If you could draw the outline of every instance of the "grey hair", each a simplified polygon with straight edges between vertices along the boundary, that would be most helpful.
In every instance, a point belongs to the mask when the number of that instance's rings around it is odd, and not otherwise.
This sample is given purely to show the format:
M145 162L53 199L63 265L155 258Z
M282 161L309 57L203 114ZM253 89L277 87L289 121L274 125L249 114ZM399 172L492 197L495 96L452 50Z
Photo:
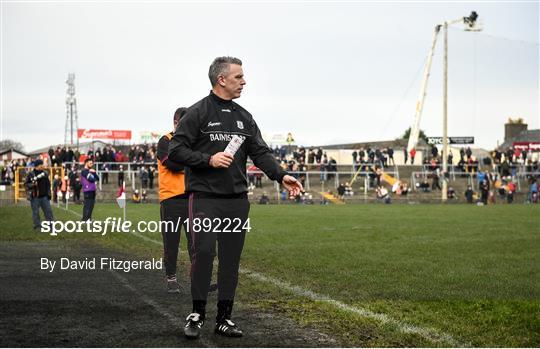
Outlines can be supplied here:
M221 57L216 57L210 66L209 71L209 78L212 86L215 86L219 75L225 75L229 72L229 68L230 64L242 65L242 61L238 58L227 56Z

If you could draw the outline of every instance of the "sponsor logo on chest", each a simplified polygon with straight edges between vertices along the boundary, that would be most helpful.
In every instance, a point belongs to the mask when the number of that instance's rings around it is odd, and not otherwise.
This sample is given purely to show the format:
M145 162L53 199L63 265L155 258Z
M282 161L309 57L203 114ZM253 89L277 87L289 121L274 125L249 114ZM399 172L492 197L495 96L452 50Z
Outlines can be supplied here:
M217 141L221 141L230 142L234 134L220 133L210 133L209 135L210 141L214 142ZM245 136L239 135L239 137L245 140L246 138Z

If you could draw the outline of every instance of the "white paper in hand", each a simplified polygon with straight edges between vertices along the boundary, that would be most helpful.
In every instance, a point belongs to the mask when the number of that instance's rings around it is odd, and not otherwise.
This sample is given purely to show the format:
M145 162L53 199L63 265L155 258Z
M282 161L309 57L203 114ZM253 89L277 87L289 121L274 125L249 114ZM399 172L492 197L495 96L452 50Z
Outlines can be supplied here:
M245 138L237 135L233 135L231 140L228 144L224 151L224 152L234 156L235 154L243 143Z

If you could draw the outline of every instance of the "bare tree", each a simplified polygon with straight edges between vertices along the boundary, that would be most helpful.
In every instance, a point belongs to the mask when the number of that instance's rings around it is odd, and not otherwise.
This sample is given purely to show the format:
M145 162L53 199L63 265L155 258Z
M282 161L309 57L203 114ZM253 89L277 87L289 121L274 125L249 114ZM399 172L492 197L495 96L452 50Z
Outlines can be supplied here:
M409 127L404 133L401 137L401 139L408 139L410 135L411 129L411 127ZM427 137L424 131L422 130L420 130L419 133L419 138L422 139L427 142Z
M9 139L5 139L0 141L0 150L8 149L12 149L20 151L24 151L24 146L20 142L13 140Z

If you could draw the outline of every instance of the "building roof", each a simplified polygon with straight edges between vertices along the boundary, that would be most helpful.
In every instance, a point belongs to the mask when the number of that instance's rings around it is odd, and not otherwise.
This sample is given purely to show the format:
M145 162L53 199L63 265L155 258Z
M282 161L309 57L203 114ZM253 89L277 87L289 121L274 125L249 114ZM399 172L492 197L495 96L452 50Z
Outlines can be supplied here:
M512 138L507 140L498 147L501 149L506 149L512 147L513 143L516 142L540 142L540 129L536 129L532 130L525 130L521 132L516 136Z
M56 145L52 145L38 149L32 151L27 154L32 155L38 155L43 153L47 153L50 148L54 150L58 147L70 147L74 149L78 146L75 144L54 144ZM98 140L94 140L96 141L83 142L79 142L79 148L83 148L91 146L96 146L100 147L105 146L111 144Z
M6 148L1 150L0 151L0 155L3 155L7 153L12 152L17 153L26 157L28 156L28 154L22 151L16 149L10 148Z
M341 144L321 146L321 148L326 149L357 149L369 147L382 149L383 148L391 147L395 149L398 148L406 147L408 143L408 139L396 139L394 140L381 141L365 142L359 142L355 143ZM425 141L419 138L417 148L428 147Z

